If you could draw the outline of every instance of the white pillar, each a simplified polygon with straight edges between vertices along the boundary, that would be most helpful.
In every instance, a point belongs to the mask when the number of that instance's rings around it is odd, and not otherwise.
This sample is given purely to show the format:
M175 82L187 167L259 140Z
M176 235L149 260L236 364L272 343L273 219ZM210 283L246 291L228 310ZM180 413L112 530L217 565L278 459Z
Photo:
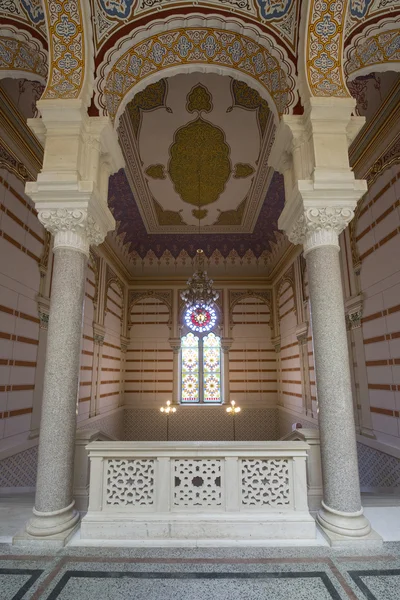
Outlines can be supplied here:
M33 516L27 524L25 532L16 539L16 543L26 543L29 539L59 546L65 544L73 532L79 517L74 505L72 490L77 406L84 293L89 246L100 244L115 224L107 205L108 183L109 175L124 164L115 133L107 117L87 117L86 109L81 100L45 100L37 103L43 118L30 120L28 123L42 142L45 150L43 168L36 182L26 184L26 192L34 201L39 220L54 237L54 266L51 298L39 444L37 489Z
M348 145L364 123L361 117L351 117L354 103L353 99L313 98L306 104L303 116L284 116L278 128L275 142L271 154L271 164L284 174L286 202L279 223L279 228L285 231L293 244L303 244L308 270L315 363L319 405L319 418L324 496L317 519L333 543L340 539L366 537L372 529L364 516L361 504L351 382L342 285L339 260L339 236L353 217L357 202L366 190L366 183L355 179L348 162Z

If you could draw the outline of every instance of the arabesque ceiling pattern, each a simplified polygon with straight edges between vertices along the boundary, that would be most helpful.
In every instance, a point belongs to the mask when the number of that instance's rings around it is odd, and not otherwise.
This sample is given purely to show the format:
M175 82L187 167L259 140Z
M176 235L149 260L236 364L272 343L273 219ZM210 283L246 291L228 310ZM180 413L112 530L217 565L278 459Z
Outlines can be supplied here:
M125 157L127 175L148 233L195 233L200 225L203 233L251 233L265 198L272 173L267 164L269 151L275 127L271 113L265 100L255 91L242 82L217 75L192 73L161 80L139 92L127 106L119 128L120 141Z

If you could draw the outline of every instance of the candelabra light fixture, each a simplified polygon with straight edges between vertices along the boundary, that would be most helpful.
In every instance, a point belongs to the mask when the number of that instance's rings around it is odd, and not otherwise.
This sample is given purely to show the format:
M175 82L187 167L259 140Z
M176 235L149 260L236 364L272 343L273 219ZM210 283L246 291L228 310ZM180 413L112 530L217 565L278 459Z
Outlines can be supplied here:
M166 415L166 419L167 431L166 433L167 437L167 442L169 439L169 419L170 415L175 413L176 411L176 407L171 405L173 404L170 402L172 401L168 400L165 406L160 407L160 412Z
M233 440L236 441L236 426L235 422L236 420L236 416L241 410L240 406L236 406L236 404L235 400L231 400L230 402L230 406L226 408L226 412L233 417Z
M205 259L203 250L198 249L196 253L196 270L192 277L187 280L187 290L182 291L180 295L187 307L192 307L197 305L209 307L219 298L219 293L213 289L213 280L208 278L207 272L204 268L204 263Z

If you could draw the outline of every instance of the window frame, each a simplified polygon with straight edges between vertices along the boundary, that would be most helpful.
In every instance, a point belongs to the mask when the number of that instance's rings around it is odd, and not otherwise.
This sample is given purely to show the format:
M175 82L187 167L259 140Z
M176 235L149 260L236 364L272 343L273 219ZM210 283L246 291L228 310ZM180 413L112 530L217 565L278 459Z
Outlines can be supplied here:
M220 316L219 312L215 306L211 307L215 310L217 317L214 327L204 332L194 331L186 325L185 320L186 307L183 311L181 321L181 342L188 332L199 338L198 347L198 354L199 400L196 402L187 402L182 400L183 385L182 376L182 345L181 343L178 375L179 377L179 403L183 406L195 406L199 405L208 406L217 406L223 404L224 385L224 365L222 349L222 338L219 324ZM220 381L220 400L215 402L210 402L204 401L204 340L211 332L220 340L219 349Z

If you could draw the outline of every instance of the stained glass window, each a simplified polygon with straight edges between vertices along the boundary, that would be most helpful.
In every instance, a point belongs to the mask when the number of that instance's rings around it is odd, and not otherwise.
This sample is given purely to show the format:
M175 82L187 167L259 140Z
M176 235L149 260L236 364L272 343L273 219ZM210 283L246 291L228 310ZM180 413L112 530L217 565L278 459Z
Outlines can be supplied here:
M215 310L211 307L207 306L203 304L196 304L196 305L187 309L185 313L185 322L187 327L193 331L200 332L206 332L211 330L215 326L216 322L216 314Z
M214 333L210 332L204 336L200 334L196 335L190 332L181 338L181 403L220 403L222 398L221 387L221 338Z
M199 402L199 338L192 333L189 333L182 338L181 346L182 356L182 393L181 398L183 403L195 403Z
M203 402L221 402L221 365L220 356L221 352L220 343L220 338L211 332L203 339Z

